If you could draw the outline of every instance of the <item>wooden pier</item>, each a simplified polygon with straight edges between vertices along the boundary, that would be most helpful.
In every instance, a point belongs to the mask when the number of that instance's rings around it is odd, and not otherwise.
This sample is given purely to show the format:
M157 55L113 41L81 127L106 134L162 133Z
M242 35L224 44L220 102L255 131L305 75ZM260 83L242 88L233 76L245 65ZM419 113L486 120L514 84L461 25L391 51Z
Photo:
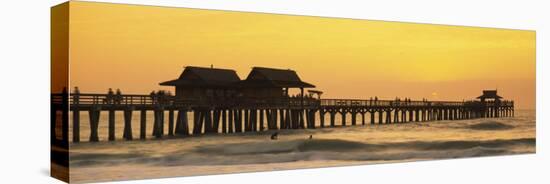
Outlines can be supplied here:
M156 138L162 138L166 136L185 136L207 134L252 132L272 130L295 129L311 129L337 126L336 116L340 116L340 126L346 126L390 124L447 120L458 120L479 118L508 117L514 117L514 101L501 100L487 101L483 99L460 102L448 101L428 101L374 100L348 99L324 99L300 96L296 97L274 98L236 98L220 100L215 98L187 100L183 100L171 95L156 96L152 95L123 95L91 94L84 93L74 94L52 94L52 120L51 136L55 139L56 132L56 122L61 121L62 125L62 134L61 143L68 143L69 119L69 113L72 113L72 143L80 142L81 113L88 113L89 118L90 132L88 141L95 142L99 141L98 132L101 111L108 113L108 140L113 141L117 139L115 132L115 112L122 112L124 128L122 138L125 140L146 139L148 131ZM139 127L132 127L132 117L133 113L139 113L140 121ZM147 112L153 112L153 127L147 127ZM139 128L139 135L132 135L133 128ZM193 115L191 123L188 113ZM194 125L190 130L190 123ZM164 132L166 125L168 132ZM325 122L327 116L329 121Z
M447 120L457 120L479 118L506 117L514 116L514 102L505 100L498 96L496 90L484 90L482 95L475 100L458 102L448 101L413 101L409 99L380 100L376 97L372 99L321 99L322 92L317 90L309 90L309 95L304 94L304 88L315 88L315 85L302 81L294 70L259 67L253 67L246 79L241 80L235 70L227 69L187 66L177 79L162 82L158 85L175 87L175 96L163 91L153 92L148 95L123 95L118 89L116 94L110 88L107 94L82 93L76 88L70 96L66 90L61 94L52 94L52 133L52 141L58 141L63 144L69 144L69 113L72 113L72 142L80 142L81 113L88 113L90 132L88 141L93 142L99 141L98 131L101 112L107 112L108 120L108 141L117 140L116 130L116 112L122 112L124 127L122 138L126 140L138 139L133 135L132 118L133 113L139 113L139 139L146 140L148 128L154 138L161 138L165 136L182 136L223 133L234 133L289 129L311 129L337 126L336 117L340 116L339 126L347 126L385 124ZM147 127L147 112L153 116L153 127ZM300 93L296 95L289 95L289 88L299 89ZM61 139L56 139L56 129L61 131ZM62 123L61 129L55 126ZM324 122L327 116L329 122ZM347 122L348 116L351 121Z

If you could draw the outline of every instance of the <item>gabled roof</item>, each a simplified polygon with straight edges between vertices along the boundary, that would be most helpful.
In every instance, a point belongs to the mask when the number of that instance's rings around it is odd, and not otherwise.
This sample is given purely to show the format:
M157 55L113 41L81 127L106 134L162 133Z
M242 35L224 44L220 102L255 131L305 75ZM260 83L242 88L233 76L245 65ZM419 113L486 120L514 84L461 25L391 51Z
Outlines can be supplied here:
M178 79L176 79L160 83L160 85L167 86L174 86L197 87L233 87L232 85L241 80L240 79L234 70L226 69L212 68L189 66L187 66L182 73Z
M477 99L486 98L490 98L497 99L504 98L502 97L497 95L497 90L483 90L483 95L482 95L476 98L479 98Z
M239 83L239 87L274 87L307 88L314 88L315 86L306 82L301 81L301 80L295 71L288 69L279 69L259 67L253 67L252 71L249 74L247 78Z

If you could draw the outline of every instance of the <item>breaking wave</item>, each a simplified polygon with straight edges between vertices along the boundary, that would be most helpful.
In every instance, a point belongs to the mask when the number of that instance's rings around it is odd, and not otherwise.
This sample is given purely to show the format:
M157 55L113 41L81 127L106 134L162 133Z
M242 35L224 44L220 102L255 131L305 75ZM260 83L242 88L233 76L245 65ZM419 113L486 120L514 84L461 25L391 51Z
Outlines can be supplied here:
M382 151L392 149L423 150L438 150L461 149L465 149L477 147L484 147L493 148L513 146L522 144L529 145L534 145L537 141L533 138L526 138L522 139L500 140L474 141L418 141L391 143L386 143L372 144L350 141L334 139L303 140L281 141L273 141L266 143L244 143L221 145L216 145L204 146L197 148L196 152L205 154L228 155L242 155L265 154L273 154L293 152L309 152L313 151L328 152L351 152L358 151L367 152Z
M283 141L271 141L260 143L242 143L198 146L192 151L184 150L172 152L165 155L131 154L89 154L83 153L71 154L71 166L81 166L110 165L123 163L130 164L150 164L160 166L205 165L261 164L302 161L320 160L353 161L385 161L415 159L436 159L515 154L521 153L510 149L515 146L534 146L536 142L535 138L526 138L524 139L473 141L436 141L428 142L420 141L371 144L344 140L330 139L297 140Z
M495 121L486 121L480 123L468 126L469 129L478 130L506 130L514 128L514 126L499 122Z

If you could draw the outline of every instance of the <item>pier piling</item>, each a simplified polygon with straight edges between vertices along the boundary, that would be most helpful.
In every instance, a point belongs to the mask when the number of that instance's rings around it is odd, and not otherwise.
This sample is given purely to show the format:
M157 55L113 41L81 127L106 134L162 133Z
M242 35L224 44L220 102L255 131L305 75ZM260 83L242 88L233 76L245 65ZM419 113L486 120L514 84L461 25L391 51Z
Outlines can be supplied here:
M169 102L160 101L148 95L133 95L123 96L115 103L108 102L106 95L90 94L77 94L68 108L53 104L51 113L52 141L57 141L59 133L55 131L56 126L68 126L68 113L72 112L72 140L74 144L80 142L81 119L80 112L87 111L89 115L90 131L89 142L96 142L102 139L110 141L116 140L116 117L120 111L123 115L123 140L133 140L132 129L132 117L133 111L140 111L139 139L146 140L147 112L153 112L152 137L161 138L165 135L164 130L168 131L166 135L171 136L177 135L181 136L224 133L233 133L285 129L317 129L316 118L319 117L319 127L336 127L336 115L342 118L337 122L343 127L349 125L354 126L358 124L357 114L361 114L361 124L366 125L368 116L370 116L370 125L415 122L424 122L440 120L456 120L480 118L514 117L514 106L513 101L468 101L464 102L410 101L405 102L377 100L313 99L301 97L293 100L301 100L292 102L254 105L254 103L250 104L233 105L188 102L179 104L175 101ZM101 111L107 113L108 132L106 138L99 137L98 132ZM67 130L61 133L61 141L69 141ZM193 127L190 131L188 113L192 113ZM168 126L166 130L164 126L165 112L168 117ZM330 121L329 125L325 124L326 118ZM348 121L348 112L351 116Z

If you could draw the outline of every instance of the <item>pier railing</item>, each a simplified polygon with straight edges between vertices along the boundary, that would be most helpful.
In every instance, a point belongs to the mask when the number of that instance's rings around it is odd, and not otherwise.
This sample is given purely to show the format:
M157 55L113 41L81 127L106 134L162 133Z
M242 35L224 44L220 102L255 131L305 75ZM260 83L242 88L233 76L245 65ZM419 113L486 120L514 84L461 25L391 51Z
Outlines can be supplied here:
M320 106L355 106L362 107L360 106L373 107L440 107L444 106L449 107L453 107L473 105L481 105L482 103L478 101L410 101L388 100L373 100L351 99L320 99ZM484 104L487 106L493 106L497 105L504 106L513 106L513 101L500 101L498 105L496 102L485 102Z
M132 94L124 95L118 95L96 94L70 94L70 104L77 105L94 105L107 104L130 105L148 105L155 104L157 100L161 100L152 97L148 95L136 95Z
M251 97L229 97L225 98L221 97L206 97L190 99L183 99L170 95L150 95L128 94L123 95L109 94L79 93L81 94L70 94L69 103L74 106L86 107L87 106L100 106L104 105L115 106L152 106L156 105L173 106L184 106L189 107L198 106L231 107L239 108L256 107L307 107L317 107L320 105L320 101L312 98L308 98L290 97L273 98ZM62 94L52 94L52 103L57 102L61 103L62 99Z
M268 98L256 97L243 97L221 98L217 97L189 99L180 99L171 95L146 95L132 94L118 95L85 93L80 94L70 94L68 100L70 105L77 106L108 105L121 106L152 106L156 105L175 106L184 106L188 107L195 106L217 106L243 108L252 107L259 108L266 107L296 107L313 108L321 106L342 107L448 107L471 106L514 106L514 101L491 101L487 102L473 101L412 101L390 100L340 99L318 99L306 97L305 98L295 97ZM63 94L52 94L52 103L61 103L63 99Z
M54 105L59 105L63 104L63 101L68 99L64 99L64 96L67 97L67 94L51 94L51 104Z

